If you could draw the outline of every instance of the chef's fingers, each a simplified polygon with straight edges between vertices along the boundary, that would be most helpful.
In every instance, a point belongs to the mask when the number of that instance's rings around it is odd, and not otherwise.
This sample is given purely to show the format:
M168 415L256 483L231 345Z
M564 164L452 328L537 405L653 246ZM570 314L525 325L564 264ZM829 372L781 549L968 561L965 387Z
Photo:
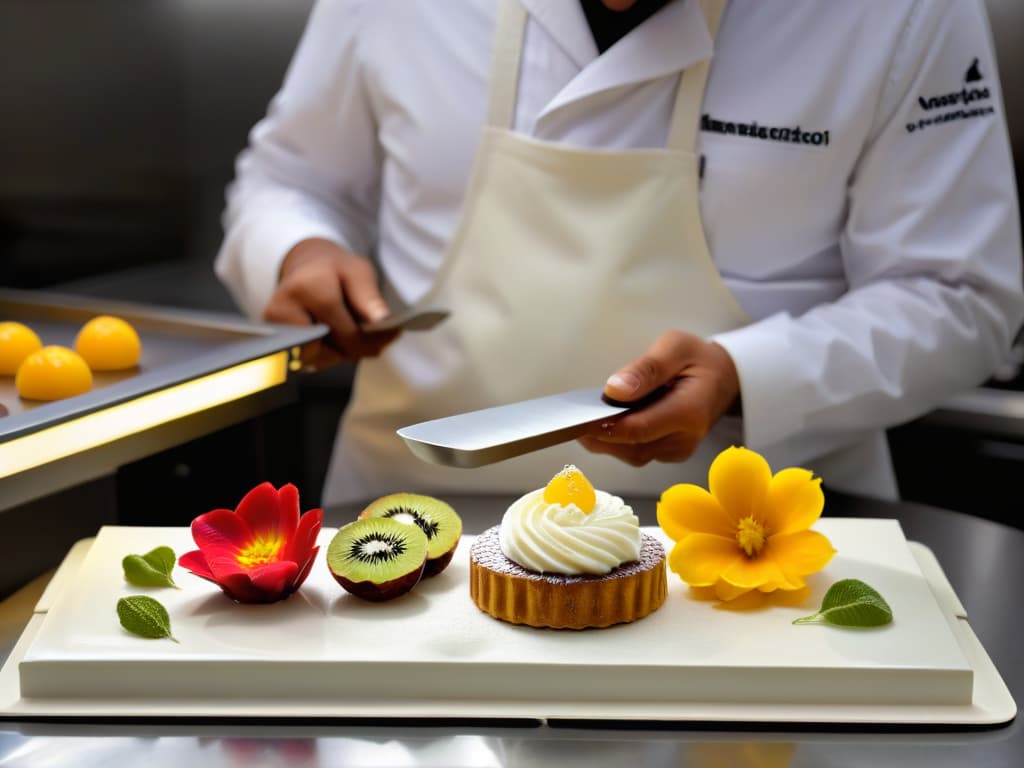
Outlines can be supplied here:
M303 371L310 372L321 371L347 361L331 344L316 341L303 346L300 358Z
M586 436L602 442L623 445L641 445L653 443L674 435L683 442L699 443L726 411L739 399L739 382L735 367L726 350L720 346L680 332L664 334L633 367L626 369L648 376L648 381L659 382L658 397L616 418L591 426ZM674 369L675 373L665 381L664 372Z
M680 331L668 331L661 334L642 356L615 372L607 379L604 389L604 395L610 399L623 402L632 402L649 394L669 382L681 372L694 357L699 344L705 343L697 337Z
M343 360L352 360L378 355L398 334L392 330L365 334L359 328L360 322L387 314L387 309L377 287L376 272L369 261L328 240L310 237L294 246L282 262L278 286L270 300L265 315L268 320L300 324L321 323L328 326L330 332L325 340Z
M313 324L314 319L302 305L285 292L278 291L273 294L264 311L262 318L265 322L292 325L307 326ZM330 367L340 361L340 356L328 345L317 339L301 346L300 359L303 370L319 370Z
M342 363L351 362L363 357L376 357L395 334L391 333L386 340L369 339L361 347L358 355L342 354L336 347L329 343L317 341L304 345L300 353L301 369L306 372L315 372L325 370Z
M359 358L368 357L378 357L384 348L400 335L401 331L399 328L394 330L380 331L370 333L360 332L357 348Z
M347 304L360 322L371 322L381 320L389 314L389 309L379 290L376 271L370 262L365 259L354 257L339 263L338 274Z
M329 240L311 239L300 243L291 250L283 262L278 286L272 295L264 312L264 317L269 321L299 324L322 323L329 327L332 342L340 348L344 348L344 339L355 332L355 323L344 304L341 279L338 273L350 262L357 259Z
M676 433L648 443L630 444L621 444L606 442L597 438L588 436L581 437L579 441L582 446L593 453L611 455L633 466L644 466L652 461L667 462L681 462L691 457L700 441L691 436L680 433Z
M655 442L673 435L683 435L687 440L698 441L709 431L717 417L713 408L713 399L710 392L712 385L708 380L697 376L683 376L663 385L664 391L660 397L645 406L593 426L588 430L587 435L605 443L638 445Z
M368 332L361 331L360 324L381 319L389 314L389 309L379 291L376 271L369 260L346 253L345 257L335 262L339 288L343 296L342 304L334 306L334 313L327 322L332 328L332 343L349 359L356 360L361 358L378 356L384 348L400 335L400 329Z
M263 318L266 322L293 325L311 325L314 321L310 314L300 303L281 291L277 291L271 297L263 313Z

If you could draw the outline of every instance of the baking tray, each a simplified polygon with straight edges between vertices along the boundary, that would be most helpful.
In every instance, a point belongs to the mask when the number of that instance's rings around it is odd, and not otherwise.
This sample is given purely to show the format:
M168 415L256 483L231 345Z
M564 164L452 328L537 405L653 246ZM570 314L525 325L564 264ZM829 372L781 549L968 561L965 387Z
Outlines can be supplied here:
M101 720L109 718L189 719L404 718L569 720L941 726L991 726L1013 720L1017 704L969 625L965 612L930 550L903 537L897 522L849 518L821 520L817 526L840 549L804 603L743 612L727 611L688 598L685 586L670 574L668 602L653 614L633 624L582 632L534 629L497 622L474 608L468 594L468 535L447 570L398 600L370 605L344 593L331 579L321 555L301 593L271 606L235 606L211 585L178 568L174 577L182 589L150 592L168 607L178 643L135 639L118 628L112 607L120 595L140 592L124 584L117 559L126 547L140 552L162 543L184 552L189 543L187 528L112 528L75 546L40 599L33 616L0 673L0 718ZM788 620L813 610L828 582L857 574L871 580L892 603L897 621L888 628L863 632L825 627L792 627ZM926 681L912 697L896 681L909 674L928 681L964 667L970 675L967 699L935 703ZM69 665L48 673L57 686L69 685L76 695L21 696L21 662ZM686 687L691 673L720 675L721 685L662 693L652 663ZM610 698L593 695L604 671L630 679L630 672L648 680ZM802 694L784 682L791 664L804 664ZM837 674L860 691L819 685ZM466 684L479 674L491 682L487 692ZM397 672L402 685L379 685ZM754 681L767 668L776 681ZM862 673L875 679L873 684L855 682ZM322 543L334 532L325 528Z
M291 350L295 360L301 346L327 335L326 325L292 326L250 323L227 314L192 311L53 293L3 289L0 293L0 321L12 320L26 324L39 335L44 345L54 344L72 347L77 331L86 321L99 314L111 314L124 318L136 328L142 341L142 356L139 367L126 372L94 372L94 387L89 393L51 402L23 401L17 393L13 376L0 376L0 403L7 411L7 416L0 416L0 443L14 439L126 401L284 350Z

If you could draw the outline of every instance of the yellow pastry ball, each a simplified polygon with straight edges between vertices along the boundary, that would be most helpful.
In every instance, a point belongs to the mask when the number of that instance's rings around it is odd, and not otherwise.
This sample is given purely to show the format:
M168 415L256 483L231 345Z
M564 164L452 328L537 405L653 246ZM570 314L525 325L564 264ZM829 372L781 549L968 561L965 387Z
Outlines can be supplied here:
M28 355L42 348L42 342L36 333L29 327L19 322L8 321L0 323L0 375L14 375L22 362Z
M61 399L88 392L92 387L92 374L85 360L71 349L59 346L47 346L27 356L17 370L15 382L19 395L23 398L32 400L49 401Z
M91 319L80 329L75 341L75 349L94 371L111 371L132 368L138 365L141 355L142 346L137 331L126 321L115 316L102 315Z

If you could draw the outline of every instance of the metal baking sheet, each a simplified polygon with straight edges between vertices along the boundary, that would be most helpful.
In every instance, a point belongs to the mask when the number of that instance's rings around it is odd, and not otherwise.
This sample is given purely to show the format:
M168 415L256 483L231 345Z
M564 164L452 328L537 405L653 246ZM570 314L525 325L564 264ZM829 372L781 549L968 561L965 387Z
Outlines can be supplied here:
M142 341L142 356L139 367L126 372L94 372L94 387L89 393L51 402L26 401L19 397L13 376L0 376L0 442L4 442L83 415L283 350L294 349L327 335L327 326L289 326L251 323L227 314L209 313L43 292L2 289L0 293L0 321L16 321L28 325L39 335L44 345L56 344L71 347L80 326L96 315L109 314L121 317L134 326Z

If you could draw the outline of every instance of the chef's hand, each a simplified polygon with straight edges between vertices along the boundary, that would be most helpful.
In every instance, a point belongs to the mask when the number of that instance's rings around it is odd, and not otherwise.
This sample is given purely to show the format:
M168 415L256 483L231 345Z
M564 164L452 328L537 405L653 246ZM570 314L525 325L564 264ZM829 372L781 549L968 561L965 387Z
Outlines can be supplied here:
M370 261L323 239L308 239L299 243L288 252L281 266L278 285L263 313L267 322L301 325L324 323L331 329L323 343L315 342L303 348L302 358L305 368L320 369L340 362L375 356L398 335L398 331L362 332L358 323L380 320L389 314L389 309L379 291L376 272Z
M604 388L604 396L616 401L633 402L663 387L667 391L651 403L607 422L596 425L579 440L590 452L610 454L634 466L642 466L651 461L678 462L691 457L700 442L724 413L739 406L740 390L738 376L732 359L722 346L681 331L667 331L660 336L645 354L610 376Z

